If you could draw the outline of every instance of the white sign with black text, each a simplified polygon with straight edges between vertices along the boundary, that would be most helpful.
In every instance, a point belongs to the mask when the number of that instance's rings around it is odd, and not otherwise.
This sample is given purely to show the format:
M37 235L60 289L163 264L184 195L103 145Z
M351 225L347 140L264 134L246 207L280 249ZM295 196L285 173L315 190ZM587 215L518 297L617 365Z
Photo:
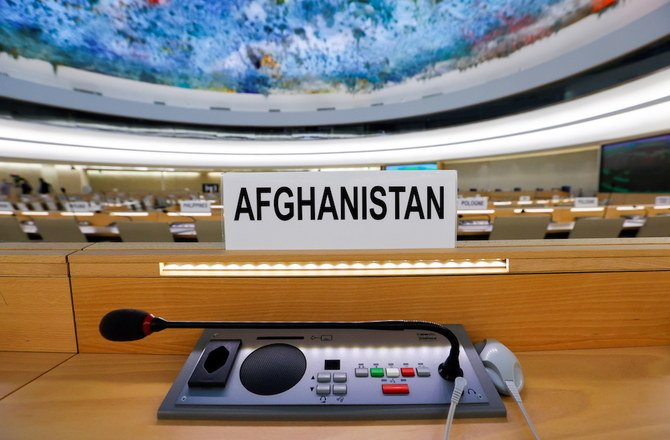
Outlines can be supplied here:
M66 205L68 206L68 210L72 212L87 212L91 210L91 208L89 202L85 201L71 201Z
M488 197L466 197L464 198L457 198L457 208L460 212L460 210L478 210L487 209L488 205Z
M658 196L656 197L655 198L655 205L670 205L670 196Z
M211 213L210 203L205 200L179 200L180 207L180 211L186 213Z
M226 248L232 250L364 249L454 248L456 240L456 206L457 176L455 171L352 171L323 173L313 172L240 173L225 173L222 178Z
M574 199L574 207L581 208L585 208L598 207L598 198L596 197L578 197Z
M14 206L10 203L12 202L0 201L0 210L5 211L14 211Z

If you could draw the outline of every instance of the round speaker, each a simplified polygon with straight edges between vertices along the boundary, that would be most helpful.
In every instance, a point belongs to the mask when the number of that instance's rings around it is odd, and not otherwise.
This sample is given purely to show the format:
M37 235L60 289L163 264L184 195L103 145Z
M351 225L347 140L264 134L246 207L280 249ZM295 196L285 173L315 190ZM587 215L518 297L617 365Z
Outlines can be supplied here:
M298 383L304 375L306 368L306 359L302 351L292 345L284 344L272 344L261 347L254 351L244 360L240 369L240 380L244 387L252 393L260 395L274 395L287 391Z

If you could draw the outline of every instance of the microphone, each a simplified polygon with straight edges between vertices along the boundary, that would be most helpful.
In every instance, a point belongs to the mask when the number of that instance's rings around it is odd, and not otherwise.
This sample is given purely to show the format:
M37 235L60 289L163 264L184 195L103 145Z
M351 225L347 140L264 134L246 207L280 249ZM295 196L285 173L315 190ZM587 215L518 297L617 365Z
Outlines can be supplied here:
M108 313L101 319L99 327L100 334L106 339L119 342L140 340L151 334L169 328L206 329L359 329L396 331L407 330L415 330L432 331L446 337L450 344L450 352L445 362L439 365L438 370L440 376L447 380L452 381L464 375L459 362L460 345L456 336L450 329L442 325L426 321L398 320L347 322L257 322L175 321L169 321L142 310L134 309L117 309Z

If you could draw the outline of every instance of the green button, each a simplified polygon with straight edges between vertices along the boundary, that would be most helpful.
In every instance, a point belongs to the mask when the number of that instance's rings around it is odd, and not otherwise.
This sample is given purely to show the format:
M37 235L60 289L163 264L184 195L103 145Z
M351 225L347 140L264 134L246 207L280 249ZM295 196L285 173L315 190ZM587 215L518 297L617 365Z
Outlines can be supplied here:
M370 376L373 377L384 377L384 369L382 368L370 368Z

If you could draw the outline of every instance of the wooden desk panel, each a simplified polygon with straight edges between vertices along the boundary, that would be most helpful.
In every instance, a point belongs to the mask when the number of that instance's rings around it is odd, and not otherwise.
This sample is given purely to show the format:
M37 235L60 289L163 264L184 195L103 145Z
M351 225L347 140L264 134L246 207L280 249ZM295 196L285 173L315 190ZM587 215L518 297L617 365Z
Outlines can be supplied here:
M11 351L66 352L76 352L77 349L70 291L69 279L64 277L56 278L0 277L0 350Z
M72 278L72 284L80 352L189 353L199 334L197 330L168 330L141 341L123 344L106 341L98 334L98 324L104 313L117 308L140 308L172 320L280 320L335 320L417 319L439 322L464 324L473 340L494 337L505 341L514 350L535 350L656 345L670 345L670 296L667 291L670 280L670 272L653 272L464 276L294 278Z
M18 352L6 352L0 351L0 399L20 388L63 362L74 355L70 353L40 353Z
M0 350L14 351L63 352L77 352L67 258L72 253L87 246L87 244L57 243L8 243L0 248Z
M442 438L444 421L440 420L347 421L327 422L319 421L295 422L165 421L156 419L156 412L184 360L185 356L119 355L80 354L0 401L0 418L3 440L24 440L42 438L65 440L95 438L101 440L144 438L173 440L214 439L294 440L324 438L335 440L362 439L410 440ZM522 395L542 439L599 440L627 439L654 440L670 437L670 381L670 347L613 349L525 353L518 354L525 371L527 384ZM508 414L507 419L456 420L452 433L452 439L491 440L509 440L530 439L531 435L513 401L505 397Z

